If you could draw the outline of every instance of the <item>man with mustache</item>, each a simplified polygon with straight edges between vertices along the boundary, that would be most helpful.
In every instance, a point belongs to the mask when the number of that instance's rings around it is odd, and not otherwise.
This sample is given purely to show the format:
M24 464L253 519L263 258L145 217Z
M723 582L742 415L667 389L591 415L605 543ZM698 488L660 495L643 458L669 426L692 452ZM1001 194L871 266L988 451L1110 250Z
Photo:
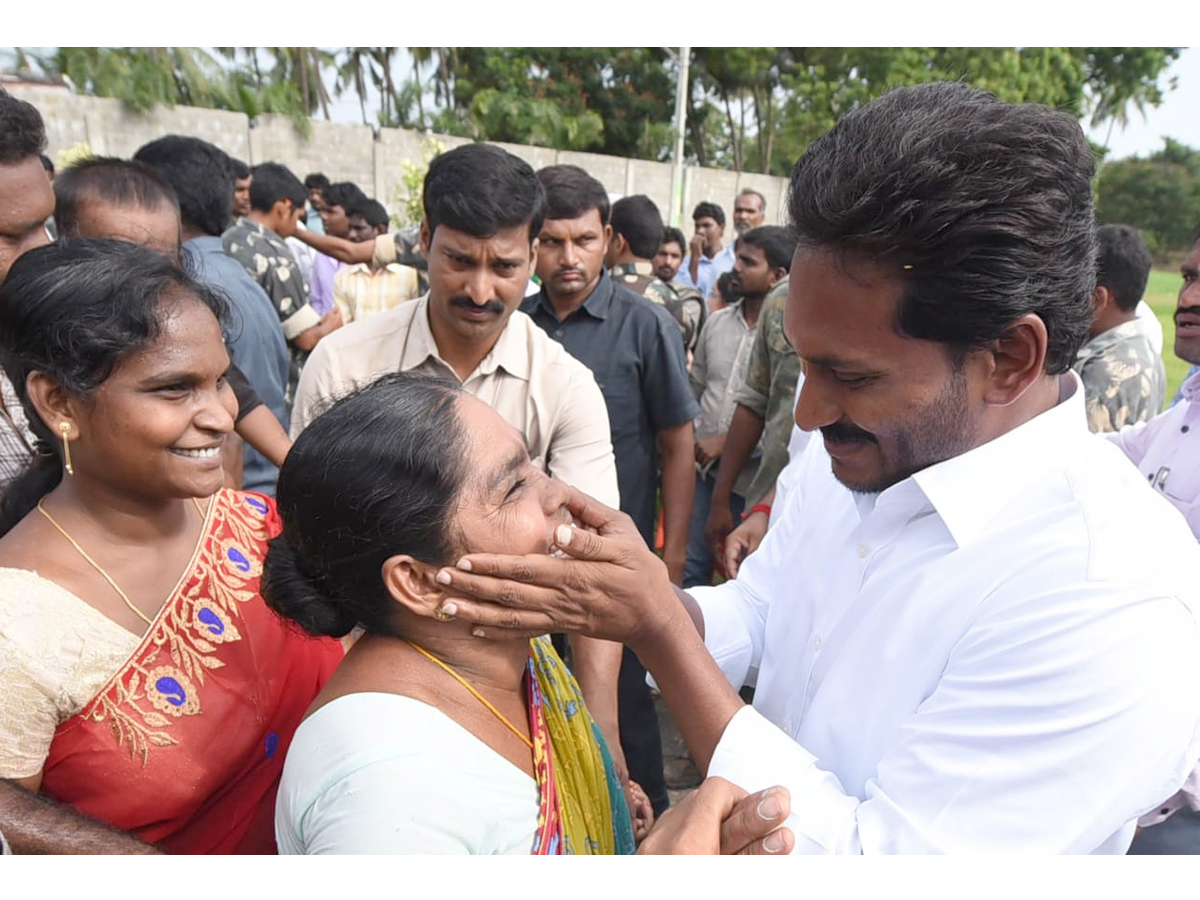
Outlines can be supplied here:
M1146 423L1131 425L1106 436L1122 449L1154 489L1162 494L1185 518L1194 536L1200 541L1200 373L1192 371L1181 386L1182 400ZM1194 772L1184 789L1169 801L1142 818L1143 829L1135 839L1130 852L1140 854L1200 853L1200 772ZM1175 352L1179 358L1194 365L1200 362L1200 244L1199 240L1181 265L1182 282L1177 300Z
M335 399L388 373L415 370L458 380L468 392L487 402L526 438L533 463L553 476L617 506L617 478L604 400L591 372L517 310L538 257L538 236L545 210L545 194L530 165L496 146L476 142L445 152L431 162L424 184L425 217L420 228L420 251L428 263L429 292L422 297L345 326L323 339L305 364L297 391L292 421L293 439ZM617 726L616 683L622 648L605 642L585 640L574 645L574 669L588 705L622 768Z
M694 487L693 460L693 419L700 412L688 382L682 334L668 310L619 285L604 269L605 252L612 237L609 197L603 185L578 166L558 165L537 172L547 196L547 214L540 231L537 272L543 288L520 307L532 320L593 372L607 405L619 486L620 508L631 516L645 547L653 547L661 468L663 559L672 582L681 583ZM645 669L628 650L622 663L619 690L621 735L632 778L644 787L658 816L668 805L657 714L645 680Z
M627 642L653 675L700 769L749 789L780 783L789 789L797 853L1125 853L1139 818L1181 789L1200 756L1200 548L1185 522L1134 467L1087 429L1083 387L1070 367L1090 325L1096 261L1092 150L1073 115L1032 104L1011 104L961 83L931 83L895 90L848 113L806 149L790 177L788 222L798 244L791 267L784 328L806 370L794 413L797 427L818 432L795 465L778 519L732 581L686 593L673 588L626 518L578 495L569 506L585 528L561 527L555 541L570 560L472 555L437 575L477 637L512 629L580 631ZM1186 344L1200 320L1189 288L1177 319ZM755 683L752 708L736 691Z

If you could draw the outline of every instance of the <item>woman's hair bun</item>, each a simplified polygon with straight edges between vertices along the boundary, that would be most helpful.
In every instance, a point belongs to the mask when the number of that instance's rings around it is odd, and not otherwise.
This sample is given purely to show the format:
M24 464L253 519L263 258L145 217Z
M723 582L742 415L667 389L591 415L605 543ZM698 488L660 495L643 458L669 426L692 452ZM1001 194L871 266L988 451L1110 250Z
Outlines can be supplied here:
M314 571L311 561L301 557L286 537L280 536L270 540L261 581L261 592L269 608L281 616L297 624L309 634L316 636L343 637L360 624L351 604L330 595L327 578Z

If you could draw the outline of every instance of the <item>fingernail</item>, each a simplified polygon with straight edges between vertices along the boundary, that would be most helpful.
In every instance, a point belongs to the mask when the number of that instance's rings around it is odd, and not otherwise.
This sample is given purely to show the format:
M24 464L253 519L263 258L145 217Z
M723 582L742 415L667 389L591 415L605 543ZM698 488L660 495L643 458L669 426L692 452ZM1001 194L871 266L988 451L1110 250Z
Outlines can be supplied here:
M481 628L476 628L472 630L472 635L480 638L484 637L484 630Z
M776 854L784 851L784 842L781 834L778 830L766 836L763 841L763 848L766 853L771 854Z
M774 793L768 793L759 803L757 810L761 818L768 821L772 821L780 817L781 813L781 808L778 799Z
M457 567L461 570L469 572L472 571L472 566L469 560L463 559L457 562Z
M455 603L451 602L446 602L441 605L440 609L445 615L454 616L457 612L457 607Z
M451 575L445 571L439 571L435 580L442 585L448 585L452 583Z
M557 527L555 534L556 542L559 547L565 547L570 544L573 534L572 528L564 524Z

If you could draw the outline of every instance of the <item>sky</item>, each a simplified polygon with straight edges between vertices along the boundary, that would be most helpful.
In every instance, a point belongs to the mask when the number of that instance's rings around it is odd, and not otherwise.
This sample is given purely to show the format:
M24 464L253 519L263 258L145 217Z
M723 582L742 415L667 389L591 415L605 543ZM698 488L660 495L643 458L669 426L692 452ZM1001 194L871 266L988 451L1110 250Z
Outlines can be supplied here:
M1129 127L1112 126L1111 133L1108 125L1089 131L1089 137L1097 143L1108 146L1110 150L1109 159L1125 158L1133 155L1144 157L1162 148L1163 138L1168 136L1194 148L1200 149L1200 48L1186 48L1160 81L1160 85L1165 85L1171 75L1177 78L1177 88L1165 95L1163 104L1157 108L1147 108L1145 119L1135 110L1131 110Z

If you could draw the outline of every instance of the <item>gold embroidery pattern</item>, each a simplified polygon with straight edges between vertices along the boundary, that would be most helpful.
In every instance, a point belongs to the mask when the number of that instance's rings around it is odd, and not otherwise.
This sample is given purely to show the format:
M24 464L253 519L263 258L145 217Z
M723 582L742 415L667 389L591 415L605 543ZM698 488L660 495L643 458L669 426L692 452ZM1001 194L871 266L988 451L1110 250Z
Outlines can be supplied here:
M257 497L224 490L218 494L193 567L145 637L137 655L111 685L81 714L87 721L108 722L118 746L128 745L132 760L139 758L146 767L151 747L165 747L178 743L168 730L174 720L203 713L200 693L207 671L225 666L216 654L220 646L240 641L241 605L255 598L262 565L252 548L263 546L269 537L267 525L268 506Z

